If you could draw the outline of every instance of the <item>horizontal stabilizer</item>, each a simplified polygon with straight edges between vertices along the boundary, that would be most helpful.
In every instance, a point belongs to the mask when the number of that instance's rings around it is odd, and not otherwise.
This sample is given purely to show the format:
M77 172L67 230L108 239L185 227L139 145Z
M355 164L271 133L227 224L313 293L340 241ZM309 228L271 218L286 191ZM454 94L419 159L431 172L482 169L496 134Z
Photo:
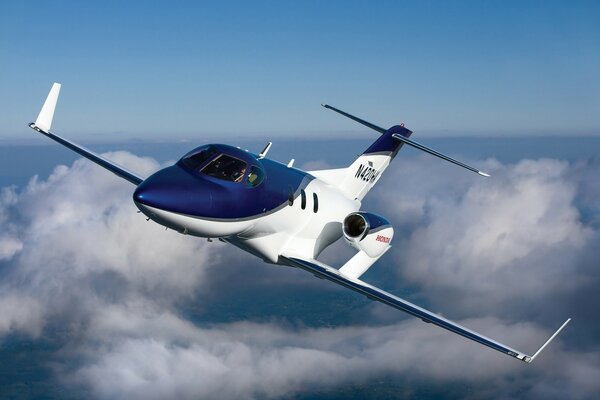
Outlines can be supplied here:
M330 109L357 122L374 130L382 134L384 134L387 130L362 119L345 112L329 105L327 104L320 104L325 108Z
M452 158L436 151L423 145L409 139L401 135L397 134L393 134L392 137L396 140L413 147L426 152L433 155L450 162L477 173L482 176L489 177L490 175L475 168Z
M387 130L369 122L350 114L331 106L327 104L322 104L323 107L330 109L365 126L366 126L384 135L388 132L392 134L393 139L433 155L472 171L477 173L482 176L489 177L490 175L466 164L445 155L423 145L409 139L407 136L410 136L410 130L408 135L404 135L396 133L390 132L392 128ZM401 128L404 128L404 125L400 125Z

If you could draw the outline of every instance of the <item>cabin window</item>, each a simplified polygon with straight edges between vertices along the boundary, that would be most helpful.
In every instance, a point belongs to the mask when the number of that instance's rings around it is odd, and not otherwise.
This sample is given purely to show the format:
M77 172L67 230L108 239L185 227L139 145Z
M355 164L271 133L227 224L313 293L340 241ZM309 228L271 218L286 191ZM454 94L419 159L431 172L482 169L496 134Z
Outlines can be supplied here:
M221 155L204 167L201 172L207 175L215 178L233 182L241 182L247 168L247 163L237 158L222 153Z
M251 187L255 187L261 184L264 179L264 173L262 169L257 166L253 165L250 167L250 171L246 180L246 184Z
M303 211L306 207L306 194L304 190L302 188L301 193L301 209L303 209Z
M313 212L316 213L318 212L319 205L318 201L318 197L316 193L313 193Z

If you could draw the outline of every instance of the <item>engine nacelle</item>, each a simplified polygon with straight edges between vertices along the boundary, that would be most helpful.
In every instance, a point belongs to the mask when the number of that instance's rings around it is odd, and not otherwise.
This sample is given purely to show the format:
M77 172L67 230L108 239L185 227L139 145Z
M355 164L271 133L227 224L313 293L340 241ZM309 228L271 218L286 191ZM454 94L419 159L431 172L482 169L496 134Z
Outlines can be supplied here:
M350 214L344 219L343 228L343 233L345 238L349 244L358 250L363 252L371 258L375 258L380 256L389 248L394 232L393 228L389 222L384 218L374 214L363 212L355 212Z

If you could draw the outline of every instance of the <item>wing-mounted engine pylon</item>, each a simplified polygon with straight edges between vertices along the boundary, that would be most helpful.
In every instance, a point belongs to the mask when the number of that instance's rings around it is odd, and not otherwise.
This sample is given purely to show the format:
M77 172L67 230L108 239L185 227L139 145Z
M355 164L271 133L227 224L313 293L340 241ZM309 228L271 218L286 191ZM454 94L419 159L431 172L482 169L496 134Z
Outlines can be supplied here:
M382 256L391 248L390 244L394 234L393 226L384 218L371 213L361 212L355 212L350 214L344 219L343 228L343 234L346 242L359 251L350 260L340 268L340 272L350 277L357 278L361 276Z

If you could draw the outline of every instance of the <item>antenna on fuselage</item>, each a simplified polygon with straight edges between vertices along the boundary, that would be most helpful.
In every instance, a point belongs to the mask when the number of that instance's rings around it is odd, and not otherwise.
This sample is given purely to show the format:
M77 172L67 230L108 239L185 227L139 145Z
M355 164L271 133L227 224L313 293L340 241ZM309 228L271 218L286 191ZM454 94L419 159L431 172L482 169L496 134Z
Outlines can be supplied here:
M272 145L272 142L268 142L268 143L258 156L259 159L264 158L270 149Z

